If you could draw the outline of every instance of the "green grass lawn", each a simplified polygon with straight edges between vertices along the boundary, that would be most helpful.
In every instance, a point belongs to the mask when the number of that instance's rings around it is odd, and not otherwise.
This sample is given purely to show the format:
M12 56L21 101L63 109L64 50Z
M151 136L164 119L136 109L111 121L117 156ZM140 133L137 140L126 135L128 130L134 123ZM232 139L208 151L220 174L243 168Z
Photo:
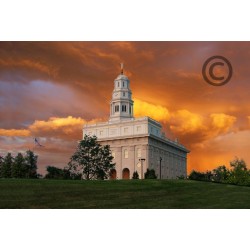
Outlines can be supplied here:
M250 187L237 186L204 182L181 180L143 180L91 181L76 181L54 180L32 180L10 179L0 179L0 208L250 208Z

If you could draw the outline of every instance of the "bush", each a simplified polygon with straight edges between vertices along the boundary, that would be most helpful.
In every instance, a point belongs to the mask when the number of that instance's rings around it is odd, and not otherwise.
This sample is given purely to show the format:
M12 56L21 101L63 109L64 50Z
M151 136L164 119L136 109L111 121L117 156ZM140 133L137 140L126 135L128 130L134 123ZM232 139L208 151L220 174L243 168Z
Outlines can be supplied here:
M177 179L183 180L186 179L184 175L180 175L182 176L177 176Z
M139 175L137 171L136 170L133 174L132 179L139 179Z
M155 170L153 169L147 169L146 173L145 174L145 179L157 179L157 177L155 173Z
M212 181L213 173L212 175L211 171L208 171L204 173L205 172L199 172L194 170L190 173L189 178L191 180L206 181Z

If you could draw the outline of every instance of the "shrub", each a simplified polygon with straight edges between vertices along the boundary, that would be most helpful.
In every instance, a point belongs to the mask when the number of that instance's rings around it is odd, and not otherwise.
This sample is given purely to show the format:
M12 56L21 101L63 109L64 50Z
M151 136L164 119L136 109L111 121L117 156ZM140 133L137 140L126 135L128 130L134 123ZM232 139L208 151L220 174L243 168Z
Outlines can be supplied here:
M155 170L153 169L147 169L146 173L145 174L145 179L157 179L157 177L155 173Z
M133 174L132 179L139 179L139 175L137 171L136 170Z

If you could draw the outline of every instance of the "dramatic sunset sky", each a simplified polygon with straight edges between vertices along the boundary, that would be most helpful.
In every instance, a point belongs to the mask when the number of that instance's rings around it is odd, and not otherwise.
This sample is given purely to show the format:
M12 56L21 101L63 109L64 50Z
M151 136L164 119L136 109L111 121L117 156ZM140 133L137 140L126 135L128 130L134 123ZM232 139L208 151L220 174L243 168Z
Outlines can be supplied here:
M202 170L212 169L223 164L229 166L229 161L236 156L244 159L250 164L250 97L250 42L245 42L0 42L0 154L24 152L28 149L34 150L39 156L39 172L45 174L45 165L53 165L59 167L65 167L77 144L77 140L82 139L82 129L84 122L105 121L109 116L109 104L113 88L113 81L119 73L120 62L124 62L125 73L130 79L132 92L135 103L135 116L149 116L161 122L167 137L173 139L178 138L191 152L188 156L188 171L193 169ZM233 67L233 76L230 82L223 86L217 87L207 84L203 79L201 73L202 66L206 59L215 55L221 55L229 59ZM34 147L33 139L36 136L45 147Z

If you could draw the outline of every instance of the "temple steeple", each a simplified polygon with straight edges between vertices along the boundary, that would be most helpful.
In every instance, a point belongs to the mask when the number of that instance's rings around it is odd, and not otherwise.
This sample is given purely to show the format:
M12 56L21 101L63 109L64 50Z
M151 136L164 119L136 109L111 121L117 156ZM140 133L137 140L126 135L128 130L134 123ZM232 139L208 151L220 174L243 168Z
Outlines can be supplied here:
M121 72L118 76L114 81L114 89L112 95L112 99L110 103L110 121L118 121L124 119L129 119L133 118L133 106L132 93L130 89L130 82L127 76L125 75L124 74L123 63L121 63Z
M121 73L123 76L123 63L119 64L121 65Z

